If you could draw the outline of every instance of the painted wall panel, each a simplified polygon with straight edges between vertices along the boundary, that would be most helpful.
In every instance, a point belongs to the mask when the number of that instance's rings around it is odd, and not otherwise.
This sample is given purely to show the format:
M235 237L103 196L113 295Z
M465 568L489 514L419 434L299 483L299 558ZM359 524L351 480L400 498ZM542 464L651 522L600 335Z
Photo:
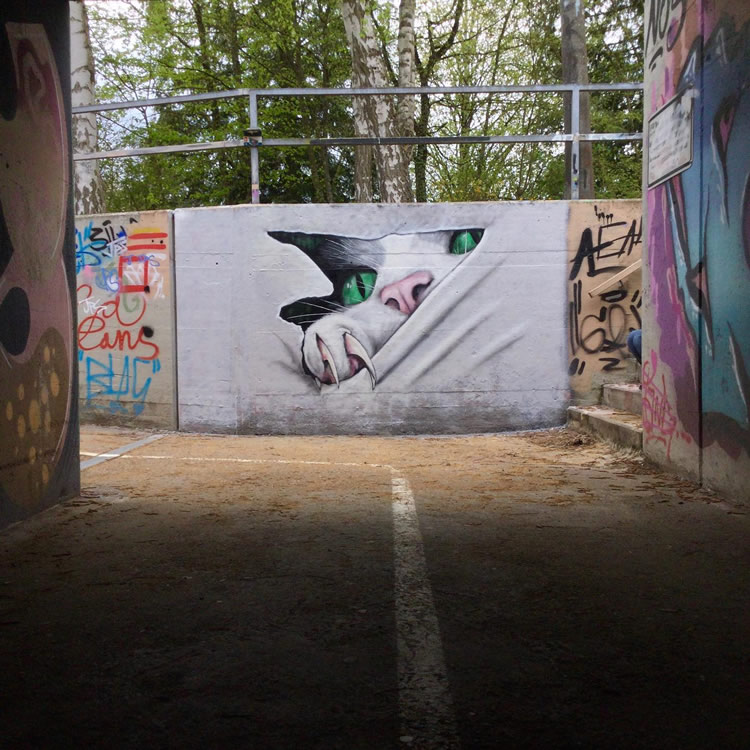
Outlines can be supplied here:
M582 404L599 402L602 383L625 381L636 377L636 364L627 348L627 337L630 331L641 328L641 309L642 305L641 270L636 270L624 279L591 296L589 292L641 259L642 242L641 201L618 201L585 201L571 202L568 229L568 363L573 402Z
M568 203L376 206L254 206L176 211L175 220L180 365L179 382L181 424L184 428L308 434L407 433L453 433L535 427L563 423L568 399L565 312ZM207 311L204 325L197 324L197 309Z
M661 142L653 148L647 143L651 185L646 193L648 278L647 295L649 312L644 323L644 387L644 431L649 455L658 461L668 463L733 496L747 499L750 494L750 423L747 412L750 401L750 307L747 302L750 285L750 192L747 187L750 176L750 9L745 2L716 1L680 4L650 3L647 9L646 106L650 136L657 142L659 130L689 133L693 160L671 175L665 167L670 155ZM664 171L663 182L652 179Z
M703 481L708 485L729 489L734 496L743 495L750 500L750 192L750 9L746 3L720 2L704 8L703 19L704 50L701 86L702 120L701 148L704 174L699 193L703 230L700 236L687 238L687 247L702 245L703 265L696 281L690 272L684 282L688 292L694 283L702 292L703 329L701 333L702 463ZM689 203L694 187L684 184L685 201Z
M177 302L178 385L180 424L182 429L237 431L236 388L232 371L234 360L232 350L234 265L237 261L234 251L233 215L240 209L232 207L220 210L218 216L215 209L195 209L190 212L190 220L185 222L182 211L175 212L175 230Z
M78 315L78 347L81 420L91 422L176 429L174 286L172 219L170 211L76 217L75 229Z
M69 118L70 106L68 89L69 47L67 2L40 1L32 7L27 2L8 0L0 5L0 145L0 311L0 526L20 519L78 492L80 481L78 454L78 423L74 337L74 267Z

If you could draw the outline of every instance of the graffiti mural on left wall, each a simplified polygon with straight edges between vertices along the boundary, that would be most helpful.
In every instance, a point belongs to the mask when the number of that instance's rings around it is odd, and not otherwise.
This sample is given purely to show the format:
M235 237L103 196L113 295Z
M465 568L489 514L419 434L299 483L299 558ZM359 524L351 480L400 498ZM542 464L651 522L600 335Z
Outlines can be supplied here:
M78 482L71 480L72 470L61 460L71 429L73 366L72 306L65 257L67 237L69 174L69 150L65 106L56 63L45 28L41 24L6 23L0 31L6 37L0 45L0 66L5 84L0 99L0 163L3 173L0 183L0 422L0 496L3 519L11 520L54 500L65 484L69 489Z
M78 316L78 348L81 415L83 420L131 421L175 428L173 384L173 340L171 234L171 220L168 211L142 213L77 217L75 236Z

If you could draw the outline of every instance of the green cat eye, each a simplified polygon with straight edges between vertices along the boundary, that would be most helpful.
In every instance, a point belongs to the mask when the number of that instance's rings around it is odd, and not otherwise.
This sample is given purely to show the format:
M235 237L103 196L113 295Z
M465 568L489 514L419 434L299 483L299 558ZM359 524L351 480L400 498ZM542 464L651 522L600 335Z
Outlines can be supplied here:
M452 236L449 251L452 254L460 255L465 254L473 250L477 245L483 234L482 230L477 229L473 230L466 230L457 232Z
M347 277L342 288L342 300L345 306L357 305L370 297L373 291L377 278L377 274L372 271L359 271L351 274Z

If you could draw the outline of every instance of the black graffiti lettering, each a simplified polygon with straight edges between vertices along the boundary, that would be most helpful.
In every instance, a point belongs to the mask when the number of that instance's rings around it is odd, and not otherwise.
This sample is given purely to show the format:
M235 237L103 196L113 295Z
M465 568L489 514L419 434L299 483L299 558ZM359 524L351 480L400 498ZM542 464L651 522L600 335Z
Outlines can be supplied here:
M569 303L569 331L571 351L575 352L577 350L580 342L579 317L581 313L581 299L582 283L580 281L573 283L573 301Z
M605 339L600 351L606 353L618 352L618 350L623 348L623 345L614 340L609 339Z
M122 225L117 229L112 225L110 220L104 220L101 226L92 225L90 231L88 250L96 252L104 252L116 239L126 237L126 231Z
M656 0L651 3L646 35L647 44L650 46L661 43L665 36L671 11L671 4L672 0Z
M598 371L623 369L625 360L628 356L627 337L633 326L640 327L641 321L639 310L642 304L641 289L627 288L625 280L615 288L606 289L595 297L599 303L598 311L591 313L591 306L594 300L585 295L583 279L616 272L625 268L630 261L623 262L642 242L642 224L640 219L618 221L599 206L594 206L597 223L582 232L578 249L573 260L569 279L571 283L568 307L570 351L569 370L570 377L583 373L587 363ZM598 362L594 363L592 356L598 356ZM586 282L592 287L597 283Z
M612 304L620 302L627 296L627 290L623 288L621 289L617 289L600 294L600 299L604 302L610 303Z
M568 312L569 318L568 325L571 351L576 351L578 347L578 343L580 339L578 327L578 317L576 314L574 303L569 303L569 308Z
M580 323L576 320L571 328L574 332L575 345L571 348L574 354L580 348L587 354L622 352L626 349L626 343L628 331L626 325L626 313L623 307L617 304L602 306L597 314L586 315Z
M617 243L626 236L621 235L609 240L605 239L605 230L625 226L626 222L618 222L605 225L599 227L597 241L597 245L599 249L598 258L620 257L624 254L623 247L617 247ZM612 252L603 252L611 248Z
M633 220L628 233L625 235L622 248L626 255L630 255L634 247L642 243L642 220L637 220L639 221Z
M594 276L597 272L594 257L597 250L593 242L593 234L590 228L586 228L582 234L577 253L573 261L573 266L570 273L569 279L573 280L577 278L584 261L586 261L588 266L588 276Z
M608 328L610 336L611 347L609 351L623 350L626 348L627 334L628 333L626 323L627 316L624 308L618 304L613 304L608 309Z
M606 332L604 327L597 327L587 332L587 324L591 323L602 323L606 321L607 313L606 307L602 307L598 315L594 314L586 316L581 323L581 329L583 333L580 341L580 345L587 354L594 354L600 352L604 346L606 341Z
M581 348L588 354L594 354L599 353L602 349L606 340L605 329L600 327L595 329L582 338L581 343Z
M621 361L619 358L607 357L599 358L599 362L603 362L608 363L601 369L606 372L622 369L621 365Z
M655 52L649 62L649 69L652 70L656 67L658 60L664 53L663 47L659 47Z
M650 69L654 69L660 57L664 55L665 51L670 51L678 40L685 22L687 11L687 0L654 0L651 4L646 31L646 52Z
M600 211L597 205L595 203L594 208L595 215L598 221L606 223L610 223L614 218L614 214L607 213L603 210Z
M591 228L586 228L582 234L577 253L573 260L569 280L577 279L585 261L586 265L586 275L590 277L622 270L622 265L600 265L600 261L612 258L620 258L631 254L635 246L641 243L642 231L641 223L633 220L627 230L623 234L621 227L627 226L627 222L615 222L599 226L595 245ZM612 238L607 238L611 230L617 230Z

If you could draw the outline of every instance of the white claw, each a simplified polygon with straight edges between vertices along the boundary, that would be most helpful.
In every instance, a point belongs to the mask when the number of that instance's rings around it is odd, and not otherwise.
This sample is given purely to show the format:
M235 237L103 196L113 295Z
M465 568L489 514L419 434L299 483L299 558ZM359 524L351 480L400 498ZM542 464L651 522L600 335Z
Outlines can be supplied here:
M338 388L340 383L339 378L332 354L322 338L318 336L317 339L318 346L322 356L323 362L329 366L336 385Z
M347 352L360 358L364 364L367 370L371 380L371 386L374 391L377 380L376 371L369 355L359 340L347 331L344 335L345 348Z

